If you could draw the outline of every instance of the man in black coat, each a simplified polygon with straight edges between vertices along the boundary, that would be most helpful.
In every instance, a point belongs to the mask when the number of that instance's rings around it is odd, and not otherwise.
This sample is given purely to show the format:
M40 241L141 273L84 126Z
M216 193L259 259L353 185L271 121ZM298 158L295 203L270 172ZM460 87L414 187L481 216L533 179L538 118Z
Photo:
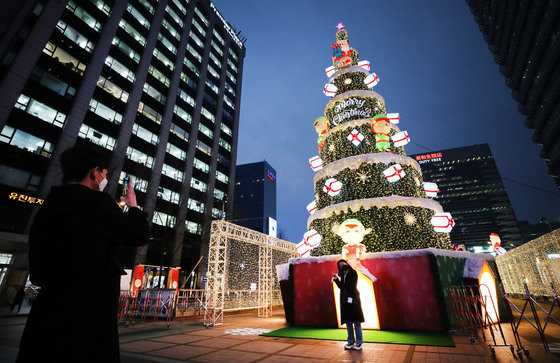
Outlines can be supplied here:
M109 194L102 192L107 183L106 175L109 164L107 156L99 150L86 146L77 146L63 152L60 158L64 185L52 188L33 221L29 236L29 267L31 283L42 287L30 312L21 341L18 362L119 362L119 348L117 314L120 285L120 276L125 273L116 261L118 245L135 247L147 244L149 233L147 215L138 208L133 188L129 186L126 196L120 199L130 208L126 215Z
M338 270L338 275L334 274L332 279L340 289L340 301L341 323L346 324L348 335L346 350L352 349L361 350L363 342L361 324L364 320L363 312L361 307L360 296L357 286L358 275L354 269L350 267L346 260L342 259L337 262ZM354 329L356 337L354 337Z

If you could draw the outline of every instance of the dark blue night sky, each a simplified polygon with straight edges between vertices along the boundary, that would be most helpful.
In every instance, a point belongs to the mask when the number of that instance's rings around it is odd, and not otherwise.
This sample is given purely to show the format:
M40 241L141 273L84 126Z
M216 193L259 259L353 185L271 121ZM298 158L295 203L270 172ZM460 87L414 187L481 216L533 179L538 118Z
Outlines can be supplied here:
M244 64L238 154L237 164L266 160L276 169L278 180L278 226L291 242L299 242L306 229L308 215L305 206L314 199L313 172L308 166L308 158L317 154L317 136L313 127L314 118L322 115L328 99L321 91L327 80L323 69L331 65L331 44L335 42L336 23L343 22L349 34L349 45L358 51L361 60L369 60L381 81L374 89L385 98L388 112L399 112L402 118L399 127L408 131L412 141L433 150L489 143L502 176L548 190L556 194L547 193L504 181L518 220L537 222L544 216L550 221L560 220L560 193L549 175L544 161L537 156L541 147L531 141L532 131L524 127L524 118L519 112L480 31L464 1L312 1L214 0L215 4L226 19L247 37L247 52ZM428 151L410 143L405 148L408 154Z

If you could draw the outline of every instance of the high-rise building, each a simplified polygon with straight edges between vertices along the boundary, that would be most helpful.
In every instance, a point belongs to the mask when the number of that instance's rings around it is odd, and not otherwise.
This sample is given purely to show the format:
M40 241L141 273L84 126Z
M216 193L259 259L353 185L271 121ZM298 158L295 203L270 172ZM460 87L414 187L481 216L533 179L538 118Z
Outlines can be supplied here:
M509 249L518 246L522 240L515 215L488 143L476 145L438 151L422 154L410 155L419 163L424 177L424 181L437 183L440 191L437 196L437 200L442 206L444 211L451 213L456 224L450 234L451 241L458 245L464 244L470 251L476 246L488 247L489 235L494 232L500 236L503 248Z
M526 116L525 126L534 130L532 141L543 146L540 155L548 165L549 172L560 188L560 88L557 84L560 80L560 73L557 66L560 61L560 26L558 22L560 15L560 7L556 1L488 0L466 0L497 64L500 72L506 79L505 83L512 91L512 98L519 103L519 112Z
M245 48L236 31L209 0L8 0L0 40L0 255L5 257L6 272L11 284L26 282L26 232L35 209L40 205L52 186L60 183L61 176L58 158L63 151L78 143L90 143L113 153L107 191L116 197L120 193L122 177L129 175L137 192L139 204L152 218L152 240L148 246L137 251L123 250L121 260L127 268L137 263L180 266L187 272L195 265L207 244L209 226L212 218L221 218L222 204L233 194L243 63Z
M260 162L240 165L236 165L235 187L233 215L233 223L246 227L265 234L271 234L276 237L276 171L265 161Z

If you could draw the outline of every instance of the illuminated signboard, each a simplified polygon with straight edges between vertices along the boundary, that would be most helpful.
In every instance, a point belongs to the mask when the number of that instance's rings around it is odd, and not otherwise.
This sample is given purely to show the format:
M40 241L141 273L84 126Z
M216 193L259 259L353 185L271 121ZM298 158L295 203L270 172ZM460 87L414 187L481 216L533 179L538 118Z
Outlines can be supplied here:
M44 200L42 199L14 192L10 193L10 194L8 198L11 200L15 200L23 203L38 204L43 204Z
M276 183L276 177L274 173L272 171L268 170L267 173L267 177L275 183Z
M422 163L434 161L441 161L442 153L432 153L428 154L418 155L414 158L420 163Z

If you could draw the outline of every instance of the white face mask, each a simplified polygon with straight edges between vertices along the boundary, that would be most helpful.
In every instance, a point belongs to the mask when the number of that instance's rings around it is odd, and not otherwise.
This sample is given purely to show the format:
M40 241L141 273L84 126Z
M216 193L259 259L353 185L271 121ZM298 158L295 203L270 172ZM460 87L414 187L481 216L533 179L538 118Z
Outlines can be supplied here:
M100 182L98 182L96 178L95 179L98 184L99 191L103 191L106 186L108 183L108 182L107 178L102 178L104 179ZM102 175L101 172L100 174Z

